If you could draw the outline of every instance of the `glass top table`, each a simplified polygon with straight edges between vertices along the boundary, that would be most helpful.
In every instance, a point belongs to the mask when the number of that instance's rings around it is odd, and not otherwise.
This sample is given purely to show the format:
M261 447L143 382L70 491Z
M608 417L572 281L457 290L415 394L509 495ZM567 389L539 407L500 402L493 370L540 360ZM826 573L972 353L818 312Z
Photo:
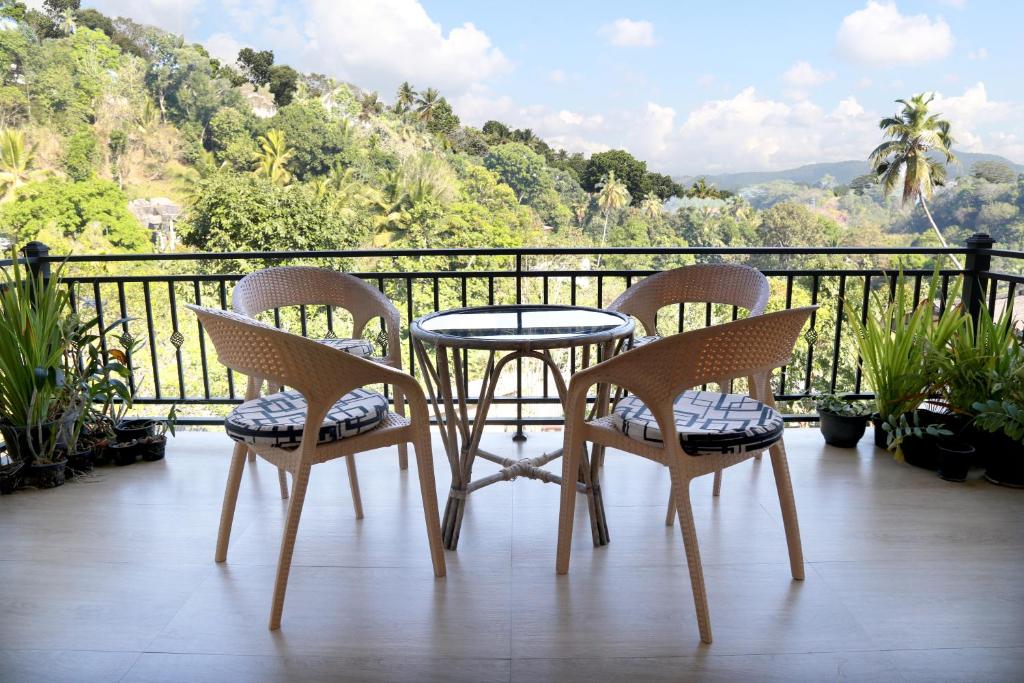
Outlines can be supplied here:
M563 407L566 399L566 384L562 368L554 361L551 350L583 347L584 367L589 363L591 345L597 347L597 360L613 355L616 343L633 335L634 320L620 313L579 306L545 305L507 305L456 309L434 313L413 321L410 327L413 346L438 423L441 439L451 466L452 483L442 525L444 546L453 551L457 545L467 498L474 491L495 483L524 477L561 485L562 478L542 466L563 455L561 449L529 458L500 456L480 448L480 440L501 372L512 360L537 359L549 369ZM588 497L594 545L605 545L608 540L597 470L586 452L582 453L577 489ZM481 364L470 364L465 356L475 349L488 352L475 413L470 415L468 370ZM499 472L473 480L473 463L478 456L501 466ZM598 390L597 415L608 406L607 386Z
M632 333L634 323L630 318L620 313L585 307L552 305L509 305L456 309L435 313L418 319L411 324L413 337L435 344L441 343L450 347L505 350L550 349L605 342L627 336Z

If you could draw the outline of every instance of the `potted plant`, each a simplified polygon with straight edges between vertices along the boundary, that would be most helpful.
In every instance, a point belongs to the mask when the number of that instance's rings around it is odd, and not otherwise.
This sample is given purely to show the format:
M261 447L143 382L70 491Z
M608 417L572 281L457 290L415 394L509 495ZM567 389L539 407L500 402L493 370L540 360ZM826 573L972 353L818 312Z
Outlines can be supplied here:
M1024 407L1024 396L1018 380L1013 390L1004 400L991 400L975 404L976 413L975 424L979 429L992 433L996 438L990 442L992 450L985 476L988 481L1001 485L1020 488L1024 486Z
M845 448L855 447L864 434L869 416L869 410L865 402L834 394L825 394L814 397L814 405L820 417L820 430L827 444Z
M165 419L156 421L153 435L140 439L142 460L151 462L163 459L165 455L165 451L167 440L167 434L175 436L176 414L176 406L172 406Z
M883 429L887 436L887 448L895 453L897 458L915 466L934 470L938 468L937 440L954 435L941 421L933 421L922 415L922 411L914 411L897 415L890 415L883 425ZM912 443L916 448L907 448Z
M969 320L960 307L948 306L940 316L935 315L935 302L939 300L940 280L937 269L930 279L927 291L920 300L914 300L912 283L900 270L889 296L884 298L875 293L873 311L862 323L859 312L850 300L846 300L847 317L857 339L864 374L875 395L874 436L875 445L882 448L889 447L889 431L884 425L901 424L901 418L917 410L928 396L932 382L927 364L931 349L944 348L952 334ZM920 416L907 419L908 423L920 422ZM954 294L949 292L947 300L953 300Z
M0 289L0 428L12 460L23 464L22 472L43 488L63 484L65 459L57 449L58 435L66 418L64 356L79 321L70 311L67 291L62 287L58 276L48 279L26 272L13 251L11 267L3 270L3 285Z

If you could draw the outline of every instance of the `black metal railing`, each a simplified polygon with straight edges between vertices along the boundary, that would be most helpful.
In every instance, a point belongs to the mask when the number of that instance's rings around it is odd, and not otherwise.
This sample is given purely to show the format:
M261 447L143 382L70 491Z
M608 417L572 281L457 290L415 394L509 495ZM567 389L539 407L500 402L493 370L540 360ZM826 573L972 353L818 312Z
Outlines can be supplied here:
M59 263L75 308L92 308L103 323L125 320L101 339L102 352L128 347L141 338L144 346L130 358L136 402L142 411L156 412L158 405L178 404L182 424L217 424L230 405L241 402L245 384L217 363L200 325L183 307L186 303L229 307L232 287L246 272L285 263L313 263L346 270L375 285L394 302L402 317L405 369L419 374L406 336L410 320L443 308L501 303L566 303L602 307L640 278L670 267L696 262L748 262L760 268L772 284L771 310L810 304L821 305L796 349L793 362L779 373L776 397L791 420L813 419L802 412L808 390L845 392L868 398L847 316L867 318L871 298L892 290L899 269L912 279L918 296L937 272L941 306L959 298L975 317L984 306L993 312L1015 303L1018 285L1024 284L1024 253L994 249L988 235L975 235L962 247L948 249L856 247L794 248L552 248L128 254L62 256L50 254L44 244L32 243L23 248L24 261L35 271L48 276ZM558 424L558 399L549 377L518 362L513 381L500 388L489 423L516 426ZM308 336L345 336L345 317L336 311L303 306L291 311L275 310L267 321ZM690 329L735 319L742 313L731 307L693 304L672 306L658 319L663 331ZM591 361L580 349L560 357L569 373ZM963 257L964 268L951 268L950 254ZM591 261L600 254L604 261L598 270ZM466 353L461 360L467 367L475 361Z

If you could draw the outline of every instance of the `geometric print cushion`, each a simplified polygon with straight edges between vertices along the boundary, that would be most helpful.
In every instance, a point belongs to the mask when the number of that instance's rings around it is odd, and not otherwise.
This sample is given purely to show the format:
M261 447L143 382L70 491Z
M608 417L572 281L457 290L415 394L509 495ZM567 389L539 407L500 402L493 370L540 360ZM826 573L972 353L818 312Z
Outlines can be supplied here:
M372 343L366 340L358 339L324 338L314 340L319 343L328 347L343 351L357 357L368 358L372 356L374 351Z
M747 396L688 389L675 400L674 414L681 447L690 456L709 454L733 454L765 450L781 438L784 427L783 418L779 412ZM653 416L644 404L633 395L617 402L611 417L614 423L627 437L640 441L663 443L661 433Z
M236 441L251 444L261 444L284 449L294 449L300 447L306 416L306 401L298 391L284 391L270 394L246 402L233 409L225 421L225 428L229 436ZM387 400L379 393L362 388L357 388L339 399L328 412L320 428L318 444L330 443L372 430L380 424L386 416L388 408Z

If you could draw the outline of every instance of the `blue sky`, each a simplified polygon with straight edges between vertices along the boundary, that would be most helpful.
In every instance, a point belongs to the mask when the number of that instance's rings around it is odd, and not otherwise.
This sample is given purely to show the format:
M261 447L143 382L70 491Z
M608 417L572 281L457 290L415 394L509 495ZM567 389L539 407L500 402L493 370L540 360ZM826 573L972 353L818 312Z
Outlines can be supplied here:
M279 62L329 74L378 91L389 101L400 80L439 87L465 122L478 125L491 117L532 129L553 144L586 153L620 146L647 160L653 169L678 174L783 168L805 163L865 157L877 141L877 119L895 110L892 100L922 91L937 92L936 108L952 120L960 149L999 153L1024 164L1024 102L1019 87L1024 59L1024 3L973 0L818 2L537 2L497 3L461 0L86 0L85 5L155 24L203 43L217 56L235 55L240 45L274 49Z

